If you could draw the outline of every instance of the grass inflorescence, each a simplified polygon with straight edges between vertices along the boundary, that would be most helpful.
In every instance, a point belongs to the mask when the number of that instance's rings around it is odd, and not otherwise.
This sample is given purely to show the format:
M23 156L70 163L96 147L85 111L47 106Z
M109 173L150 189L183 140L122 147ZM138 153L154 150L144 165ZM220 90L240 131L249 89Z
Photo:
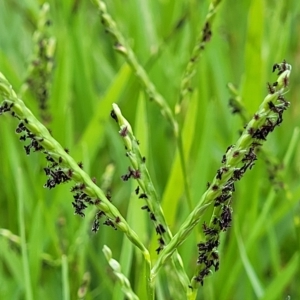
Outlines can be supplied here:
M299 191L292 178L297 175L297 160L293 167L289 166L300 132L295 127L292 138L288 138L289 125L284 114L291 104L284 96L289 91L292 67L286 60L272 65L273 56L267 47L276 45L286 36L270 36L264 46L265 62L259 55L261 49L252 50L252 38L261 34L253 24L248 24L244 64L236 49L241 40L235 38L244 27L232 27L226 16L227 1L212 1L208 3L152 2L131 2L120 10L118 4L95 0L92 5L78 1L53 5L53 17L49 13L50 4L45 3L38 11L12 1L9 5L23 12L30 31L32 52L29 66L17 75L2 52L0 60L0 110L1 156L5 162L0 179L8 218L1 218L0 231L0 261L4 263L0 273L5 283L0 290L0 297L12 298L14 287L19 286L19 297L51 299L50 290L66 299L76 298L149 299L255 299L274 299L296 291L293 278L297 272L298 250L290 234L290 224L297 225L296 208ZM227 84L232 97L227 104L222 100L228 96L224 84L244 73L244 79L238 85ZM243 128L236 139L236 125L230 116L230 111L241 118ZM270 68L277 78L264 86L265 71ZM247 14L247 19L262 8L256 3ZM233 52L223 57L224 47L223 38ZM291 120L297 113L297 103L288 113ZM261 103L261 85L268 93ZM86 23L91 23L89 34L83 34ZM106 167L110 175L108 180L101 175ZM17 198L18 214L14 213L14 198ZM283 50L278 49L277 57L286 56ZM110 123L109 115L116 121L118 128ZM8 45L10 36L4 34L3 39ZM97 182L96 178L103 177L103 184ZM284 10L276 7L278 16ZM13 172L13 180L9 179L8 173ZM224 15L228 22L222 27ZM95 7L100 15L100 22L96 15ZM237 10L232 8L231 19ZM235 32L226 31L227 25Z

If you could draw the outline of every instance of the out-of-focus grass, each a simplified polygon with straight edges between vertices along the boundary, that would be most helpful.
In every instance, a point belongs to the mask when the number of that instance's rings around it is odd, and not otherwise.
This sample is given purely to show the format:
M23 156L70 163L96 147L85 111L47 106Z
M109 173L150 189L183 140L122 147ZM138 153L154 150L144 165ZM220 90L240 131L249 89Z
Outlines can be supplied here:
M237 139L239 130L243 125L238 117L230 114L226 85L230 80L238 86L246 108L252 115L266 93L266 81L271 81L272 64L285 59L294 66L288 95L292 108L285 113L283 124L270 137L265 146L265 150L284 164L282 179L286 188L275 191L269 180L265 162L261 159L251 171L237 184L234 196L233 228L223 236L220 250L221 264L218 272L206 280L198 295L198 299L276 299L299 299L299 204L300 190L299 179L300 157L297 126L300 117L299 90L300 45L298 40L300 6L299 1L242 1L224 0L216 17L212 38L200 61L197 74L193 81L194 91L190 109L184 123L185 129L183 137L192 200L195 204L216 172L226 148ZM52 121L48 126L57 140L68 148L78 161L83 161L85 169L100 182L107 165L111 163L115 166L111 187L112 200L136 231L142 234L145 242L150 242L153 232L145 212L139 209L144 203L134 195L135 184L121 181L120 176L127 171L128 164L119 135L109 116L111 103L118 102L124 114L134 127L143 149L152 178L161 197L167 220L174 234L190 210L185 197L175 140L170 127L154 104L148 101L131 71L120 56L112 50L112 45L99 20L95 7L88 1L50 1L53 35L58 39L50 103ZM122 299L121 288L116 284L101 250L104 244L109 245L122 267L123 273L129 276L134 291L139 295L141 257L121 233L103 226L96 236L90 232L91 225L88 214L85 219L73 215L69 184L49 191L42 188L46 179L42 169L44 163L39 155L26 155L14 132L16 123L7 116L0 116L1 193L0 228L9 230L22 238L19 244L0 234L0 299L11 299L36 299L69 299L76 299L77 292L84 283L84 273L89 272L91 276L85 299ZM128 0L108 2L108 8L159 91L173 108L179 96L180 80L208 8L208 1L149 1ZM40 1L21 1L7 0L0 2L0 68L17 90L22 84L33 47L31 37L35 29ZM196 235L192 235L180 249L188 273L192 276L197 256ZM158 287L158 299L170 299L163 283L169 276L162 274ZM37 113L33 97L26 97L25 101ZM181 26L176 26L181 19Z

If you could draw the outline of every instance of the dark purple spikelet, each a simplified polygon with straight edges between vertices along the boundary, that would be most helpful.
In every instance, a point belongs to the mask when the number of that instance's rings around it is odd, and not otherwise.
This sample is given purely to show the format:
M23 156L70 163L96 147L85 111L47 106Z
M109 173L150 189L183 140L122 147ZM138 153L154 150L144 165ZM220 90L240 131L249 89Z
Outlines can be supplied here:
M139 198L142 199L147 199L148 197L145 193L141 193L143 194L140 194Z
M112 110L110 114L113 119L117 122L118 122L118 119L116 114L114 110Z
M162 224L158 224L156 228L156 233L161 235L166 232L166 231L163 225Z
M122 137L123 137L127 136L128 132L128 127L126 126L124 126L119 132Z
M149 205L146 205L141 207L142 210L147 210L145 211L150 212L150 210L148 206Z
M140 170L136 169L138 170L132 170L132 177L135 179L140 179L141 178L141 174Z
M110 218L107 218L104 222L103 224L111 227L115 230L117 230L117 228L114 223Z
M226 155L224 154L222 158L221 163L224 164L227 162Z
M158 240L159 246L156 250L157 254L159 254L162 249L163 251L163 249L165 245L165 243L162 237L159 237Z
M13 103L9 104L8 102L4 101L0 106L0 115L1 115L6 112L9 112L11 109L13 105Z
M150 212L150 218L152 221L156 221L156 218L153 212Z
M121 176L121 179L124 181L128 181L131 177L135 179L139 179L141 178L141 174L140 170L134 170L129 167L128 169L128 173L125 173L127 174Z
M217 191L219 189L218 185L214 185L211 187L213 191Z
M270 83L267 83L267 87L269 94L274 94L276 90L273 84L272 86Z
M259 114L254 114L253 118L255 119L253 120L258 120L260 118Z
M210 23L208 22L206 22L202 31L203 34L202 39L202 43L209 42L212 36L212 32L210 27Z

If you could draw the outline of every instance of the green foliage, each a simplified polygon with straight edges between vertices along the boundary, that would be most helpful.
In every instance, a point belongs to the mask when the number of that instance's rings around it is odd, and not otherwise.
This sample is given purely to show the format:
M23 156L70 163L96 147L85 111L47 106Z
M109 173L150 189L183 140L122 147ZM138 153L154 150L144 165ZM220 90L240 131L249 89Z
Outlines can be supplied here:
M102 191L111 194L111 201L138 236L140 245L149 248L153 266L158 257L156 251L158 244L155 229L146 211L140 209L146 203L136 195L137 180L122 181L121 176L128 172L129 163L118 128L110 117L113 102L117 103L132 128L146 162L153 186L171 236L176 234L205 191L207 182L212 182L227 147L239 139L239 131L257 110L268 91L266 82L276 82L277 76L271 74L273 64L285 60L294 66L286 98L292 105L283 116L283 122L267 139L254 166L236 185L232 203L232 228L221 234L219 271L205 279L204 286L199 288L197 299L298 299L300 295L298 286L299 270L299 200L300 196L299 175L300 162L298 122L300 115L297 80L300 68L298 56L300 46L298 37L300 5L297 0L287 1L212 1L218 8L215 12L208 1L180 0L151 1L147 0L107 1L107 8L133 56L119 55L122 49L105 30L107 23L101 24L97 6L85 0L49 1L51 25L46 32L46 38L54 37L56 41L50 39L51 48L56 44L53 69L51 60L45 66L49 96L46 113L41 111L34 92L23 83L30 76L40 76L32 72L32 63L39 54L37 29L42 32L39 9L41 1L33 0L23 1L8 0L0 2L0 70L20 95L27 106L51 131L52 137L70 151L70 155L78 162L82 162L86 173L95 178ZM50 190L43 188L47 178L43 169L46 165L45 157L38 152L27 156L15 130L18 121L5 114L0 117L0 187L0 299L124 299L124 291L133 298L146 299L152 294L145 279L150 271L143 255L120 231L101 224L98 233L91 232L96 209L88 207L85 218L73 214L71 184L67 183ZM176 258L160 271L155 283L157 299L182 299L187 292L182 290L181 263ZM208 208L199 223L178 250L188 277L192 278L197 267L197 243L204 240L201 223L209 223L212 210ZM232 114L228 103L229 97L242 112L242 116ZM204 41L202 28L206 28L204 49L199 53L195 47L196 40ZM237 90L225 88L229 82L234 82ZM198 55L194 65L188 64L193 54ZM113 257L121 266L116 265L105 245L111 249ZM6 89L7 98L12 90Z

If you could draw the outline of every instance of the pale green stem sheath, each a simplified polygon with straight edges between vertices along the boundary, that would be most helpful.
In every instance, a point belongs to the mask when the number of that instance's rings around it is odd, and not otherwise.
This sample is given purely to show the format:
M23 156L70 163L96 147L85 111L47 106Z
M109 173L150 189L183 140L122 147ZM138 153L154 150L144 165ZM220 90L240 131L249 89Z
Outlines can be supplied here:
M290 74L292 67L284 61L282 64L275 64L272 71L279 70L279 76L277 80L274 84L269 86L269 93L264 99L257 112L250 121L236 144L228 148L222 160L223 165L218 171L207 191L203 195L195 208L185 221L171 241L162 251L151 272L151 277L153 281L157 275L159 270L165 262L185 240L195 226L199 223L204 210L213 203L215 207L210 223L214 223L215 217L220 215L221 208L228 207L226 202L230 201L231 194L234 190L233 182L239 180L245 171L253 166L254 161L256 157L254 152L255 148L260 146L265 140L267 135L278 125L282 122L282 113L290 104L283 99L283 94L287 88ZM198 283L203 283L202 277L197 275L198 281L193 280L191 284L192 289L196 288ZM216 205L216 201L221 201L219 197L225 194L225 189L228 197L223 199L225 203L220 203ZM241 167L241 163L249 163L249 165Z
M139 197L146 201L147 205L142 208L148 212L148 213L155 226L156 231L159 236L158 243L159 241L159 246L156 251L159 253L165 245L172 241L173 236L168 226L155 189L146 165L146 159L141 155L138 141L134 135L130 124L123 116L120 109L117 104L113 104L112 116L115 118L121 128L119 132L123 139L126 151L126 155L129 159L132 167L129 172L130 176L137 180L142 192ZM180 280L183 286L188 293L188 290L189 279L184 269L182 260L179 254L177 252L173 259L173 262Z
M87 173L83 171L80 167L58 142L53 138L46 127L38 121L22 100L18 97L5 77L0 71L0 94L4 99L3 105L8 108L12 115L19 119L27 129L35 138L35 139L43 149L44 153L51 156L53 160L57 162L66 173L69 174L70 179L79 184L83 185L82 191L92 198L101 200L94 204L99 210L104 212L107 217L111 219L115 226L128 236L131 242L141 250L147 262L150 264L150 260L149 253L135 232L130 227L126 221L121 215L117 208L108 200L104 193L92 180Z

